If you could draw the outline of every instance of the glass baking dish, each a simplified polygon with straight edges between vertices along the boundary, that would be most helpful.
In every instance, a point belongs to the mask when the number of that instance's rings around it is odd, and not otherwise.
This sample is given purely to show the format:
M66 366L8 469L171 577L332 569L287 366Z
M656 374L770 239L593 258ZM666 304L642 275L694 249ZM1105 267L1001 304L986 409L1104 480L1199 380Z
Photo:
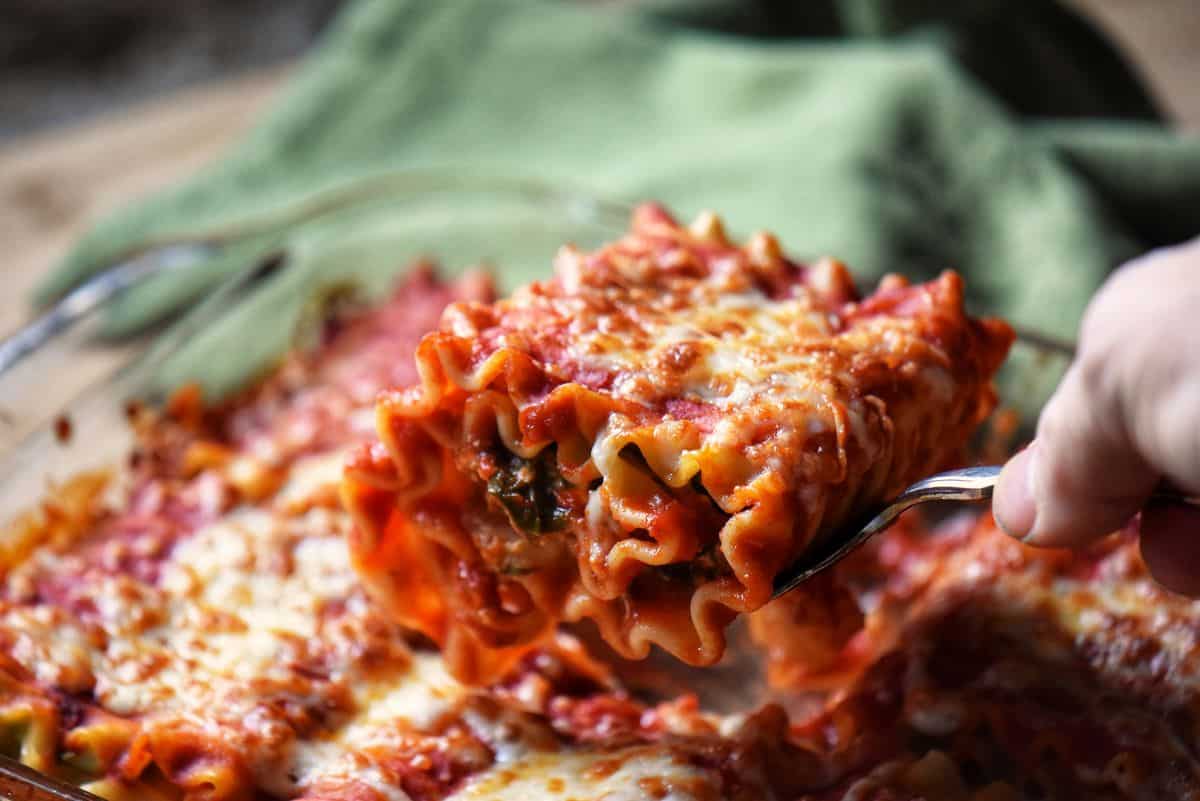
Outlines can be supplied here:
M0 520L7 521L42 498L47 488L83 471L117 465L131 446L126 418L129 403L158 404L175 388L192 381L201 384L206 400L216 400L262 376L317 323L312 310L325 297L350 294L363 304L385 293L408 266L419 260L434 260L445 277L479 266L490 268L504 290L545 274L558 247L567 241L589 249L619 235L627 222L627 208L533 181L500 177L471 177L435 171L405 171L383 174L312 197L290 214L269 216L265 225L286 230L286 248L259 263L248 265L172 323L136 337L107 342L103 336L107 311L144 283L248 237L263 235L262 226L173 242L112 269L66 299L21 338L0 345L10 364L0 372Z
M368 184L342 188L311 200L301 212L274 223L287 227L289 248L258 264L250 264L172 324L136 339L105 346L95 343L109 305L163 269L187 269L186 260L262 231L242 229L226 236L169 243L157 267L151 254L121 268L133 276L103 299L82 306L57 323L55 333L0 375L0 519L6 522L35 505L51 487L87 470L119 468L133 444L127 419L129 403L156 405L184 383L199 382L210 402L247 385L272 367L289 348L304 342L321 318L311 310L329 295L350 292L363 303L384 294L408 266L419 260L435 260L446 277L480 265L492 270L502 291L548 274L555 251L566 242L590 249L623 233L632 207L528 180L408 170L373 177ZM766 697L753 649L736 647L741 633L734 628L728 658L713 668L693 669L661 656L621 668L628 685L649 697L673 697L686 687L710 710L724 712L747 710ZM1023 358L1038 361L1050 381L1067 363L1061 348L1027 339L1015 346ZM685 221L701 209L673 208ZM1007 392L1027 394L1020 384L1006 382ZM1022 408L1016 397L1008 406Z

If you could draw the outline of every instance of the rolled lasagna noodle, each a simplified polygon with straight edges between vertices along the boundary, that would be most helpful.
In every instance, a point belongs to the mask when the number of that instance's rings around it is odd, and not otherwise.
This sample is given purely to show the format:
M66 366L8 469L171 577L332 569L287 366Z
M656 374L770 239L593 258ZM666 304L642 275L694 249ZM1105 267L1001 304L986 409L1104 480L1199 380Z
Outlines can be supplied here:
M950 271L922 286L892 275L863 300L842 264L826 260L806 267L786 259L774 237L759 233L741 248L727 239L717 218L706 214L686 229L655 205L638 209L628 236L591 254L565 246L557 258L554 277L493 304L454 303L416 351L419 385L382 394L376 408L379 442L356 451L347 466L342 495L356 522L350 550L367 586L401 622L440 643L456 675L469 682L490 679L551 632L558 621L590 619L619 654L640 659L655 643L689 664L711 664L724 652L724 629L736 614L756 611L770 600L773 578L838 524L949 462L995 402L991 381L1013 337L1005 323L966 316L961 279ZM831 650L830 638L814 638L814 649Z

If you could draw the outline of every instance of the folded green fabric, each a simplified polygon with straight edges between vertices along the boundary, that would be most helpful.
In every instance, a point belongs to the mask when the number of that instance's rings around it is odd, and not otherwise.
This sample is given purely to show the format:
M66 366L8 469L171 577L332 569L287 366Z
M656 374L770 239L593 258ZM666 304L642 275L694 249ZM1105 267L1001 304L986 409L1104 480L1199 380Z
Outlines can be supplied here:
M43 286L38 298L48 300L121 257L172 237L208 236L235 245L220 257L130 294L113 310L112 332L130 332L188 303L230 271L283 251L302 268L280 275L367 275L388 252L387 217L377 205L308 222L303 210L324 192L346 192L404 168L440 165L467 177L477 172L538 178L621 200L659 199L686 216L706 208L720 212L733 232L772 229L799 258L837 255L867 282L889 270L925 279L950 266L966 274L972 307L1061 338L1072 338L1086 300L1116 263L1145 250L1200 232L1200 141L1171 134L1157 124L1147 97L1117 58L1087 26L1052 2L962 1L948 13L926 0L838 0L780 3L716 0L600 6L542 0L360 0L344 13L273 113L229 156L187 183L115 215L90 233ZM243 315L232 337L279 335L302 301L298 291L266 287L274 305ZM212 359L194 358L182 372L220 387L270 362L270 346L251 354L226 354L221 379L211 379ZM1051 386L1019 355L1008 381L1023 381L1031 405ZM540 264L500 265L509 281L549 271ZM1030 122L1055 111L1077 121ZM353 245L354 260L333 258ZM364 214L374 237L362 238Z

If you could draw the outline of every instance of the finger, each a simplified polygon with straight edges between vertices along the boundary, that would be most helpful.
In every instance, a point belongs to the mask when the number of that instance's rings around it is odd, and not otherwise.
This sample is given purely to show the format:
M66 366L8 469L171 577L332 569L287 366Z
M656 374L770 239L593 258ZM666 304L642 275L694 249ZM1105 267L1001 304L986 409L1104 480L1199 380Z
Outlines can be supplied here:
M1140 542L1143 559L1156 580L1169 590L1192 596L1200 596L1200 508L1181 504L1153 504L1142 512Z
M1200 356L1200 337L1194 336L1194 310L1200 301L1200 245L1195 244L1157 252L1120 269L1090 303L1082 328L1078 356L1039 418L1036 446L1007 465L997 487L994 509L998 523L1009 533L1034 545L1082 546L1122 526L1139 509L1164 474L1189 491L1200 478Z
M1029 462L1036 449L1036 442L1012 458L1004 467L999 478L994 492L993 505L993 515L1000 528L1014 538L1024 539L1033 528L1036 516L1036 509L1030 479Z
M1050 546L1080 546L1103 536L1127 523L1149 496L1159 475L1144 461L1118 427L1111 424L1114 398L1093 386L1078 367L1072 367L1042 413L1036 443L1010 461L1000 476L993 506L997 522L1007 533L1031 544Z

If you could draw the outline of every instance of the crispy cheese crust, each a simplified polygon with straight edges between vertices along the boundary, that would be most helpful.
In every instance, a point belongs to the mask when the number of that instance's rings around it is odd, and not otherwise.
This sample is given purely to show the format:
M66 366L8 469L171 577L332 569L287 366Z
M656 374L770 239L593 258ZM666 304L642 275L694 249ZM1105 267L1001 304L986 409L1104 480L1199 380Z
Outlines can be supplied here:
M771 235L759 234L742 248L729 242L711 215L684 229L657 206L639 208L627 237L592 254L563 249L550 282L533 284L494 304L454 304L416 350L420 385L381 396L376 413L380 444L362 449L349 463L343 495L358 524L351 544L356 565L367 584L400 621L441 643L457 676L468 681L487 681L552 632L558 620L592 619L620 655L640 659L655 643L691 665L712 664L724 653L724 630L735 614L757 610L769 600L774 577L833 527L949 461L994 404L991 378L1013 337L1003 322L970 319L964 312L961 281L953 272L920 287L889 276L874 295L860 300L845 267L827 260L807 268L787 260ZM812 639L812 659L821 661L837 650Z

